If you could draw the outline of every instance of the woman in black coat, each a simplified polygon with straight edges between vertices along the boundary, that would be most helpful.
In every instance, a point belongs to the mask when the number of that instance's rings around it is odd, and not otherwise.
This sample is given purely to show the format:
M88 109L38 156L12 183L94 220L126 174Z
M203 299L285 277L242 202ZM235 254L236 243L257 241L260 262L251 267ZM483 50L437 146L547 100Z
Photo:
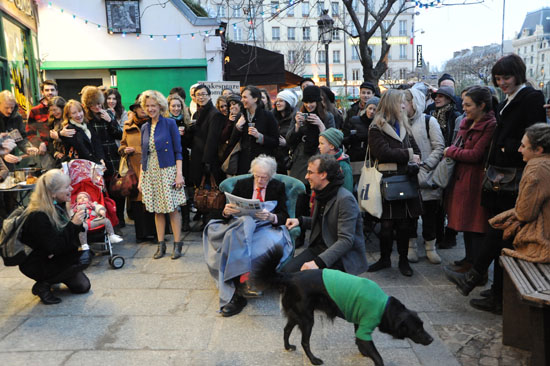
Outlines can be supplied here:
M65 106L63 114L64 126L68 129L76 130L76 133L71 137L61 136L62 141L66 144L68 148L72 147L77 158L89 160L99 164L105 165L103 149L101 142L95 132L88 128L88 122L84 117L84 111L79 101L70 99Z
M66 207L71 199L71 193L70 178L59 169L52 169L38 179L27 210L28 214L21 231L21 241L33 249L25 261L18 267L22 273L36 282L32 288L32 294L39 296L43 304L56 304L62 301L51 293L51 285L58 283L64 283L72 293L87 293L90 288L90 281L82 271L89 262L85 263L81 260L78 249L80 245L78 234L84 230L82 225L85 213L82 209L70 217Z
M369 148L372 161L377 161L379 169L384 177L396 175L410 175L410 179L415 179L418 172L418 164L420 160L420 151L413 138L408 125L407 118L402 107L404 95L400 90L388 90L383 94L374 119L369 131ZM377 271L391 266L390 257L394 239L396 240L399 257L399 271L406 276L411 276L413 272L409 265L407 257L409 235L415 227L415 220L422 212L420 193L419 191L417 197L413 199L389 201L383 199L383 211L381 219L380 244L381 257L378 262L369 267L369 272Z
M294 111L298 98L292 90L284 90L279 92L275 101L275 107L272 112L278 124L279 132L279 145L275 152L275 156L277 163L277 173L282 174L287 174L287 170L289 167L289 148L286 139L288 131L293 127Z
M242 102L245 110L233 129L230 145L240 141L241 147L238 160L237 175L246 173L250 170L250 165L253 159L261 154L273 156L276 148L279 144L279 133L276 120L270 112L265 110L263 105L261 93L259 89L253 86L246 86L241 94Z

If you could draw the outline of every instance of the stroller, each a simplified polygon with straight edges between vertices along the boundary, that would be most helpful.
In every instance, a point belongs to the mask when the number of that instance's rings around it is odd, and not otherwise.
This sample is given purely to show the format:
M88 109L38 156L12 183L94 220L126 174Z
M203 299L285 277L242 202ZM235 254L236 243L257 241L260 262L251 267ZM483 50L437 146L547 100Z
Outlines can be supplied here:
M78 194L83 191L87 193L91 196L91 200L97 202L106 208L106 216L115 227L118 223L115 203L110 197L105 197L103 193L104 187L104 183L102 167L90 161L82 159L76 159L63 163L63 170L70 177L72 190L71 195L71 203L74 203ZM124 257L113 254L112 245L103 225L88 229L88 235L98 237L98 233L103 234L103 242L99 243L92 243L96 249L98 245L101 252L110 256L109 263L113 269L121 269L125 263ZM91 227L90 223L95 217L87 217L88 227Z

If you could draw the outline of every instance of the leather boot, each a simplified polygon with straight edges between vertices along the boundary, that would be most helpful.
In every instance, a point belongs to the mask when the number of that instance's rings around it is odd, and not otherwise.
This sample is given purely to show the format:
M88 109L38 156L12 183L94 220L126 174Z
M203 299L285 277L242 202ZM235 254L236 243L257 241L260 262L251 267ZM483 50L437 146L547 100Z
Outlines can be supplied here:
M177 259L180 257L181 257L182 252L182 248L183 242L181 241L177 242L174 242L173 247L173 252L171 256L171 259Z
M181 212L182 214L182 231L184 232L188 232L191 230L190 225L190 210L189 205L184 205L186 206L182 206Z
M47 305L60 303L62 300L54 296L51 291L51 287L49 283L43 282L36 282L33 286L31 291L34 295L39 296L43 304Z
M413 275L413 271L409 264L409 263L408 259L404 256L400 256L399 259L398 267L401 274L405 276L410 277Z
M435 241L436 240L425 241L425 245L426 255L429 261L433 264L439 264L441 263L441 259L436 250Z
M468 271L464 273L460 273L452 271L451 267L445 266L444 271L446 276L451 282L455 283L458 291L464 296L468 296L469 293L483 280L483 276L479 273L473 268Z
M158 243L158 245L157 250L153 257L154 259L158 259L163 257L166 252L166 245L164 241L162 241Z
M488 297L484 297L480 299L474 299L470 300L470 305L475 308L479 310L490 312L498 315L502 314L502 300L498 299L494 296L490 296Z
M408 254L407 255L408 261L412 263L417 263L419 259L418 260L417 247L417 242L416 238L409 238Z

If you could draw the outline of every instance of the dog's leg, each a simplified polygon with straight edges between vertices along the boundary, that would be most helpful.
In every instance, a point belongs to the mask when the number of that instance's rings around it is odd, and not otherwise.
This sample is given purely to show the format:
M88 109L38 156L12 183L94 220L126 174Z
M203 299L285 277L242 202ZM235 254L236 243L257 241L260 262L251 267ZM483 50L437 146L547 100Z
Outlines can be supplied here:
M361 340L356 338L356 343L360 352L363 356L371 358L376 366L383 366L384 364L383 360L376 348L373 342L374 341L367 341Z
M303 348L311 363L315 365L319 365L323 364L323 361L312 354L310 347L310 338L312 330L314 324L313 313L312 315L303 318L299 324L302 336L301 344Z
M296 322L293 318L289 317L286 325L284 328L284 344L285 350L292 351L296 350L296 346L289 343L289 337L292 332L293 329L297 323Z

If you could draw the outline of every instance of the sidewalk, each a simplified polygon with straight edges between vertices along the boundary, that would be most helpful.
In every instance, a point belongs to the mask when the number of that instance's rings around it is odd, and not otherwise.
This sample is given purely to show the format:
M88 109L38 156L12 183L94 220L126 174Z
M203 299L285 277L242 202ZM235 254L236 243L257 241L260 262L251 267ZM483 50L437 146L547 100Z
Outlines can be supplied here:
M168 255L158 260L151 259L156 247L151 243L135 244L132 225L123 230L126 241L115 246L115 252L125 257L126 263L121 270L112 270L108 264L108 257L96 257L88 272L93 289L86 295L70 295L62 289L55 293L63 299L62 304L45 306L30 291L33 282L22 275L17 268L0 266L0 358L2 365L78 366L99 365L311 365L300 345L300 332L296 327L290 341L298 347L295 352L286 352L283 347L283 328L285 321L280 312L278 292L267 292L262 299L252 299L242 313L230 318L223 318L218 312L217 290L204 262L201 237L199 233L188 233L184 239L184 256L177 260L171 260ZM408 340L397 340L376 331L373 337L386 365L418 366L527 365L529 353L501 345L501 317L475 310L468 305L469 298L461 296L445 278L440 265L431 265L424 257L412 267L415 272L412 278L403 277L397 270L395 256L393 268L368 275L389 294L398 298L408 307L418 312L424 322L425 329L435 338L430 346L417 345ZM360 355L354 343L353 326L338 318L333 323L318 315L311 340L312 351L328 365L373 365L371 361ZM441 252L445 262L459 259L463 253L463 245ZM367 242L368 262L373 263L378 256L376 243Z

